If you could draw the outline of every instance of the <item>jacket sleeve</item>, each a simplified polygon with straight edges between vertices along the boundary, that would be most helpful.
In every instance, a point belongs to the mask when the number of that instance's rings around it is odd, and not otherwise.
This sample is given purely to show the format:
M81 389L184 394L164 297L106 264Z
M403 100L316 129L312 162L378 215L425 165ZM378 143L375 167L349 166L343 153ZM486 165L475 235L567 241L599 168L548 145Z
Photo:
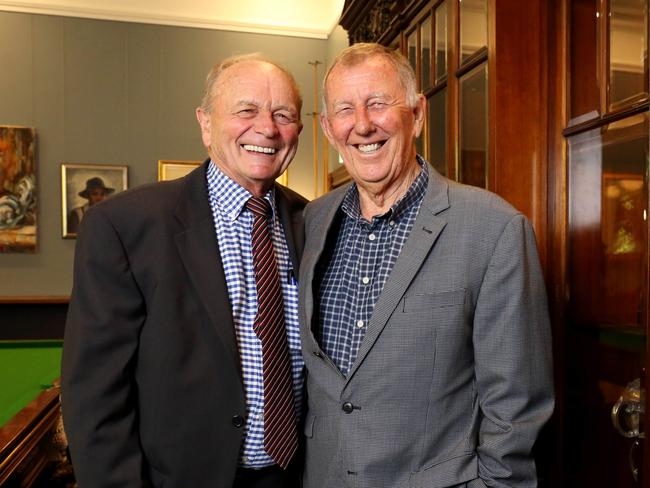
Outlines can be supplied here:
M496 245L478 295L474 318L474 333L475 371L481 415L478 445L479 475L489 487L534 487L537 482L534 460L531 451L540 429L552 414L554 403L552 373L551 337L544 283L539 263L533 230L524 216L516 215L506 225Z
M100 207L94 207L84 217L76 246L73 288L65 330L62 369L62 406L65 429L77 480L82 488L119 487L143 487L143 459L138 436L136 409L137 397L134 373L139 334L146 312L142 296L131 271L128 255L114 226Z

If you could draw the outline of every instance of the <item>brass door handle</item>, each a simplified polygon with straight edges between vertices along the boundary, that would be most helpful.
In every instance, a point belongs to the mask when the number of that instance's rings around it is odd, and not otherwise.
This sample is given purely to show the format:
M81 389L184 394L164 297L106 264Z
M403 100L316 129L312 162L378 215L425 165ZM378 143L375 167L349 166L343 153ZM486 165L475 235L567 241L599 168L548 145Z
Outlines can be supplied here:
M618 432L625 437L630 438L644 438L644 433L641 426L645 412L644 396L640 386L640 381L638 378L628 384L623 394L613 406L611 414L612 423Z

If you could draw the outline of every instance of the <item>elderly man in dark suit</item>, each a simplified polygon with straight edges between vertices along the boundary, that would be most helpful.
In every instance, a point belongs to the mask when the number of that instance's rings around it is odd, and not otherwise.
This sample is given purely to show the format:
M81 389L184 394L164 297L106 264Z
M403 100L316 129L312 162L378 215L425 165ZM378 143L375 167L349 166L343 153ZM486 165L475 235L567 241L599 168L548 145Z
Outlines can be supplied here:
M228 59L210 71L202 104L196 111L203 141L211 158L183 179L146 186L124 192L89 209L81 224L75 259L74 284L66 327L63 358L62 405L73 465L81 488L150 486L172 488L203 487L296 487L298 482L298 424L302 399L302 368L297 317L297 273L303 245L302 210L306 201L292 190L273 183L295 157L301 125L301 97L293 77L278 65L256 55Z
M321 119L324 131L341 156L354 182L309 203L305 213L305 249L299 277L303 350L307 371L308 414L306 422L305 488L354 488L534 487L537 479L531 450L538 433L553 411L550 335L545 296L533 232L526 218L493 193L446 180L417 155L414 147L426 114L424 97L416 92L415 76L407 60L390 49L374 44L353 45L339 55L324 78L326 112Z

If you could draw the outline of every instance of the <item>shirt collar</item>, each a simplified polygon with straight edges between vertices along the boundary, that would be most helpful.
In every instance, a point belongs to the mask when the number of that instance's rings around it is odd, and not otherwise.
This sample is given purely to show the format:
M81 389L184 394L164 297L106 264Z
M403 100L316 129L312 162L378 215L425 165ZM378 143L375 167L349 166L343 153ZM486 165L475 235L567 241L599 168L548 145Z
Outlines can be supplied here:
M414 205L418 204L422 199L426 191L429 176L428 163L418 155L416 159L421 168L420 172L409 188L404 196L393 204L389 210L382 215L373 216L373 219L390 217L392 220L397 221ZM356 183L353 183L346 193L341 205L341 209L349 218L356 219L361 219L361 213L358 189Z
M208 164L207 174L208 192L210 199L215 200L226 216L233 221L237 220L245 207L247 201L253 196L248 190L244 188L221 171L219 167L212 161ZM275 193L274 185L263 197L270 203L273 212L275 215L275 205L274 201Z

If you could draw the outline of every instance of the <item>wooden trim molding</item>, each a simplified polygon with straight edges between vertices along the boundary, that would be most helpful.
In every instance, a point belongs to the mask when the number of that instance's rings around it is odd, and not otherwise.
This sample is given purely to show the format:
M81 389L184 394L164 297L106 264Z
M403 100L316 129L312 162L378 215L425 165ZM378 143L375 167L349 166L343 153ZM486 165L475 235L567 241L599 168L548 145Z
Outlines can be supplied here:
M341 186L350 181L351 181L351 177L344 166L340 166L340 167L333 171L329 175L329 189L331 190Z
M55 429L60 418L59 387L56 386L40 393L38 397L22 410L6 424L0 428L0 486L4 486L3 484L17 473L23 481L21 486L30 486L44 468L48 459L46 453L51 432Z
M67 304L70 300L70 296L0 296L0 304Z

